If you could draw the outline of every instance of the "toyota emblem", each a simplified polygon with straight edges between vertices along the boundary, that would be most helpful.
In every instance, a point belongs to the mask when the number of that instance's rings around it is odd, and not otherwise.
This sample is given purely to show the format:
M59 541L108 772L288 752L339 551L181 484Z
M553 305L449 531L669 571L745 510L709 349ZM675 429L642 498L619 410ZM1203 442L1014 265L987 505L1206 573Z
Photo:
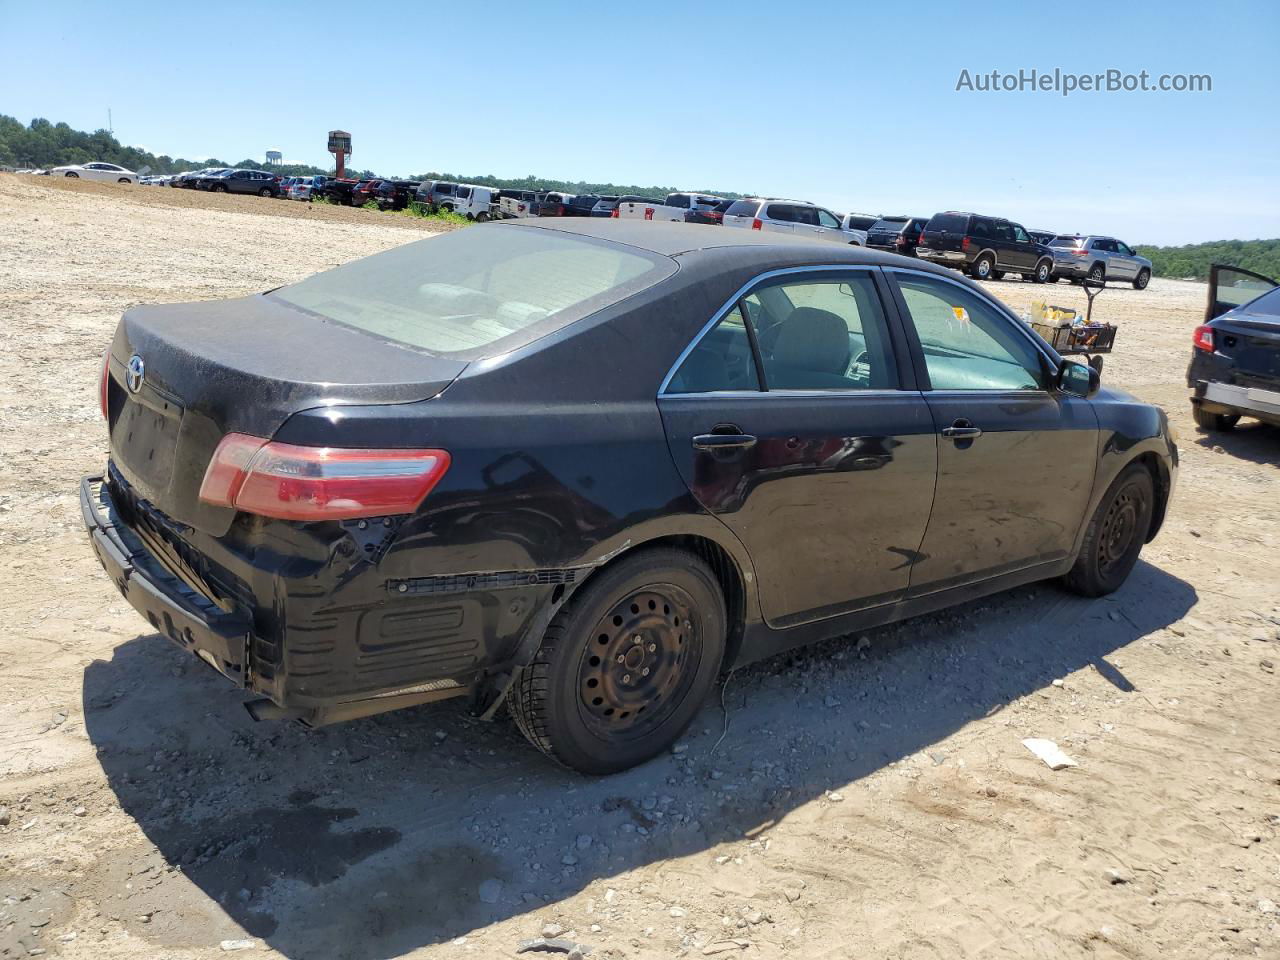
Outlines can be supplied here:
M126 370L126 384L130 392L137 393L140 389L142 385L144 377L144 362L140 355L134 354L129 360Z

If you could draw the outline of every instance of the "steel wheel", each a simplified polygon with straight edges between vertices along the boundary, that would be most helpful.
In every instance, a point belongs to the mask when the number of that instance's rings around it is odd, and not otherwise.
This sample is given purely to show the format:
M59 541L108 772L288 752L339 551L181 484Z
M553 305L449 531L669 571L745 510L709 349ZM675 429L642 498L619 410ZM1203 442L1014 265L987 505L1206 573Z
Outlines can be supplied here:
M579 665L579 705L585 724L596 734L607 739L641 737L662 724L681 701L701 657L701 639L692 618L692 600L685 591L671 584L635 592L621 601L597 622Z
M1133 463L1127 467L1112 484L1100 502L1088 526L1076 561L1066 578L1066 585L1072 590L1085 596L1096 597L1111 593L1122 585L1136 563L1151 526L1155 502L1155 486L1151 472L1142 463Z
M508 692L508 704L518 727L536 748L558 762L587 774L605 774L627 769L667 749L691 721L713 687L726 649L728 611L720 583L706 562L692 553L668 547L642 548L596 574L564 603L547 627L539 649Z
M1109 506L1102 522L1098 544L1098 569L1104 578L1109 577L1125 559L1131 549L1138 530L1139 517L1145 515L1143 497L1136 485L1130 484L1119 491Z

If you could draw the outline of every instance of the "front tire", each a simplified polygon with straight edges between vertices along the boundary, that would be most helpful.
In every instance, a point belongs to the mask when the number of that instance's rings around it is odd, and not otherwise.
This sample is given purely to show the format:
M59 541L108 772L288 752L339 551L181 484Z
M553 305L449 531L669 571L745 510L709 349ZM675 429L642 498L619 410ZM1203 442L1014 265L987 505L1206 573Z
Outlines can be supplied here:
M1088 526L1079 555L1065 582L1068 589L1087 597L1099 597L1113 592L1123 584L1136 563L1150 527L1154 506L1154 485L1151 474L1143 465L1134 463L1125 468L1105 494Z
M1214 413L1204 410L1200 404L1193 404L1192 409L1193 420L1200 429L1209 432L1227 432L1233 430L1241 417L1237 414L1224 414Z
M259 196L266 198L271 196L271 190L268 188L263 188L259 190Z
M1147 286L1150 280L1150 270L1143 268L1134 279L1133 283L1133 287L1138 290L1144 290Z
M490 217L488 213L482 212L476 215L476 222L480 223L484 223L489 221Z
M636 766L668 748L691 722L713 687L724 655L727 621L724 599L711 569L695 556L676 549L660 548L638 552L597 574L561 608L548 627L539 650L508 693L508 704L519 729L534 746L559 763L588 775L610 774Z
M1037 264L1036 268L1032 277L1033 282L1041 284L1048 283L1052 275L1051 263L1047 259Z

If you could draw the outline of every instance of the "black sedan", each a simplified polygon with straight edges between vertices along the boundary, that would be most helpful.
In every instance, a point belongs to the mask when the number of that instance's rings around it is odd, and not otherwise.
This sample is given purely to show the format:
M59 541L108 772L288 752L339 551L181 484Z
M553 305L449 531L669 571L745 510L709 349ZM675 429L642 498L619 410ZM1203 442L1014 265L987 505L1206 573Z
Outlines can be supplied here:
M252 714L321 724L461 695L487 718L506 700L522 731L544 753L583 772L627 769L669 746L694 716L723 669L785 649L1051 577L1090 597L1118 589L1161 524L1174 483L1178 455L1160 409L1099 387L1095 371L1059 357L998 301L955 274L905 258L777 234L595 218L496 222L405 245L267 293L231 301L131 308L121 320L104 362L100 396L110 435L109 469L81 485L84 520L106 572L150 624L252 694Z
M1262 275L1227 265L1212 265L1210 274L1209 293L1205 322L1194 331L1192 357L1186 380L1192 391L1192 413L1198 427L1208 431L1231 430L1243 415L1280 427L1280 283Z

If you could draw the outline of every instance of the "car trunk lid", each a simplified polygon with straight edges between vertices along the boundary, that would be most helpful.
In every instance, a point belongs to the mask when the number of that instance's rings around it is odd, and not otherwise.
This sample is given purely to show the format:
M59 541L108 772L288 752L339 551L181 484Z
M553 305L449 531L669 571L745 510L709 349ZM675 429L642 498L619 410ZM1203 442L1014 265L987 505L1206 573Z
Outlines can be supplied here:
M263 294L236 300L135 308L123 315L111 347L107 401L112 461L139 496L174 520L219 537L227 531L235 511L199 502L199 488L212 453L223 436L234 432L269 438L296 412L320 406L403 403L427 399L441 392L464 369L465 363L412 349L304 312Z
M1240 385L1276 390L1280 389L1280 318L1246 314L1227 314L1213 323L1215 352L1230 359L1233 369L1233 379Z

